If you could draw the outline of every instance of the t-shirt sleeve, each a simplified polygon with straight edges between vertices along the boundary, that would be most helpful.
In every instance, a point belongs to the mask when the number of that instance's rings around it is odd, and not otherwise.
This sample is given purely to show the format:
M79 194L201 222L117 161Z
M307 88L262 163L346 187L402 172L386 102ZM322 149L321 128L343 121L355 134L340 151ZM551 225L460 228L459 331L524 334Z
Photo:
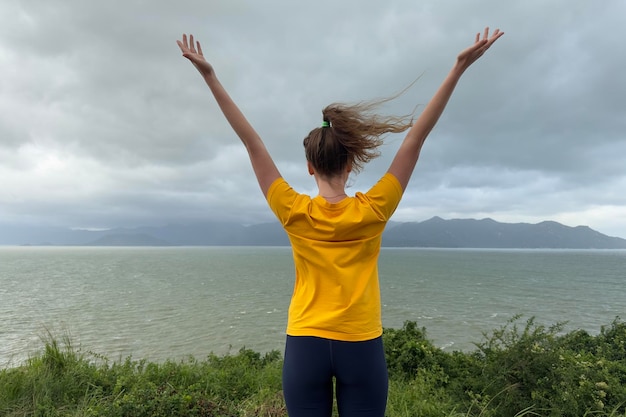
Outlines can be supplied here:
M386 173L365 195L370 202L371 206L375 208L384 221L389 220L395 211L402 197L403 193L402 186L396 177L390 173Z
M298 194L282 177L275 180L269 187L267 195L267 200L270 208L274 213L283 226L286 224L289 218L293 204Z

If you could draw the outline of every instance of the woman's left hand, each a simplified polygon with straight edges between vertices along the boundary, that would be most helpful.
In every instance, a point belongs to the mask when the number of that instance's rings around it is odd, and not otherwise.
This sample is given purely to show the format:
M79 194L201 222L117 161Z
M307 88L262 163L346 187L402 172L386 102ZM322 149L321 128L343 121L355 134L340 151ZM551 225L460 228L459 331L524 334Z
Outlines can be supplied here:
M182 41L177 39L177 43L184 57L190 60L193 64L203 76L212 75L213 73L213 67L205 59L200 43L197 40L194 45L194 38L191 34L188 41L186 34L183 34Z

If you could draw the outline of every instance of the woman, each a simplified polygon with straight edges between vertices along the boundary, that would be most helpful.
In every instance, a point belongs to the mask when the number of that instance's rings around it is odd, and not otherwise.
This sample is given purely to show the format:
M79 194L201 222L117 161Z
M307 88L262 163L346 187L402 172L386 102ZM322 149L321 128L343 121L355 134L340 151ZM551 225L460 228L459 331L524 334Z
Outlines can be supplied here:
M474 44L459 54L453 67L414 125L401 118L376 116L372 111L380 102L351 105L333 104L324 109L322 125L312 130L304 140L308 170L317 182L319 193L315 198L295 192L281 176L263 142L217 79L214 69L204 58L200 44L185 35L177 42L185 58L189 59L202 75L226 118L247 149L259 185L271 208L287 232L293 249L296 277L289 313L283 373L283 392L290 417L331 415L334 384L339 416L384 416L387 397L387 372L382 341L382 325L377 263L384 227L398 205L413 171L425 140L442 113L460 77L503 33L497 30L490 36L487 27L482 36L477 34ZM357 171L372 158L376 157L381 135L392 132L396 133L408 130L407 134L385 175L368 192L347 196L345 190L350 171Z

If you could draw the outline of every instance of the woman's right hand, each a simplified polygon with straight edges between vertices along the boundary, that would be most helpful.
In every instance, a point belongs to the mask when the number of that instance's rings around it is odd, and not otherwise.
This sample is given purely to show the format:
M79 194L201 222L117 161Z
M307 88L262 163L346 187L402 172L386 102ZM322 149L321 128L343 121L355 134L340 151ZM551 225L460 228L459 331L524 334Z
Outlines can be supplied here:
M193 64L203 76L212 75L213 73L213 67L208 63L204 57L200 43L197 40L194 45L194 39L193 35L189 35L189 42L186 34L183 34L182 41L177 39L177 43L184 57L190 60Z
M495 30L491 36L489 36L489 28L485 28L481 39L480 33L477 33L474 44L461 52L458 56L456 65L463 71L465 70L482 56L493 43L505 33L497 29Z

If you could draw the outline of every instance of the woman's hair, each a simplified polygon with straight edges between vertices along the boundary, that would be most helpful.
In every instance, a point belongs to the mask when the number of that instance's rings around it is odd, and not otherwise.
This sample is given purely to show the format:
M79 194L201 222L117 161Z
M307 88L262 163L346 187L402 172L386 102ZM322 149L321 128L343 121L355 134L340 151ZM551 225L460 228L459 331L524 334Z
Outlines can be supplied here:
M397 97L403 92L392 97L349 105L337 103L331 104L322 110L324 126L313 129L303 141L307 160L321 176L332 177L342 172L350 162L354 172L359 172L366 163L380 155L377 149L383 142L382 136L389 133L399 133L409 129L412 125L411 115L401 116L381 116L373 112L381 105Z

